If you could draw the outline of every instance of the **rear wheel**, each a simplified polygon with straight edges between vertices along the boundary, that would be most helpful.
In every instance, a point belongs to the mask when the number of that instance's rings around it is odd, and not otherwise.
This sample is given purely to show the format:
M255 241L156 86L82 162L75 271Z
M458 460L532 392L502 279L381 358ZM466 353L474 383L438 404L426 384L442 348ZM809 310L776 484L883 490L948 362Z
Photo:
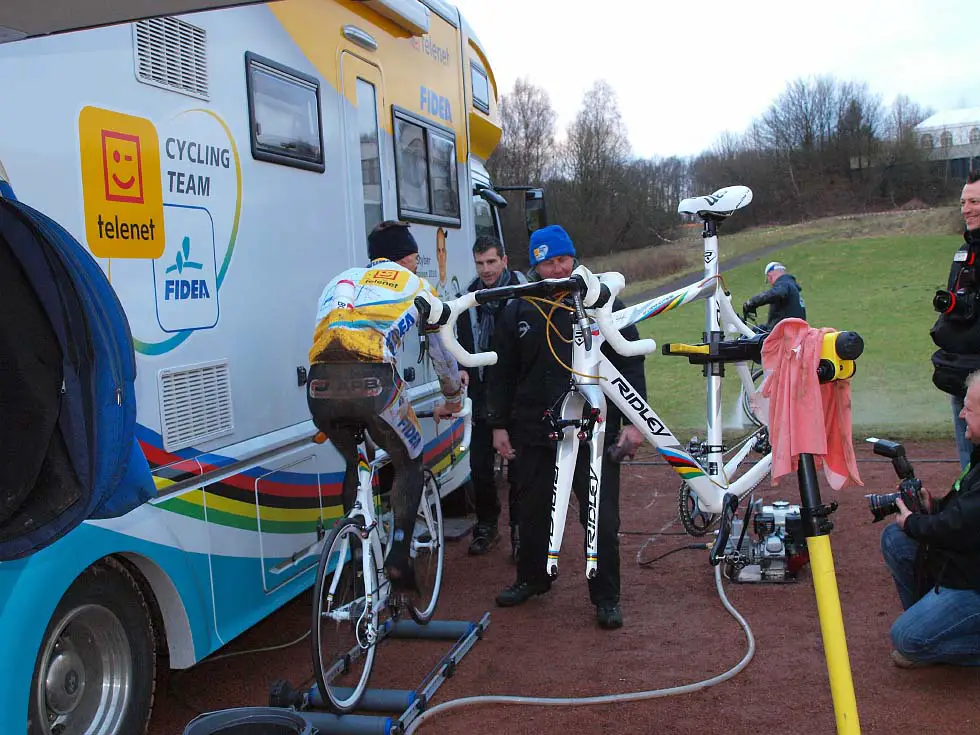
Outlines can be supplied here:
M435 611L440 593L443 573L445 548L443 519L439 485L432 472L426 471L422 496L413 533L411 553L414 558L414 570L420 594L412 596L409 606L409 612L414 620L422 625L430 621Z
M328 538L321 553L314 589L312 626L311 631L314 675L321 695L340 713L349 713L356 707L367 685L373 664L378 633L377 574L369 541L361 537L362 524L358 518L344 520L335 527Z
M144 597L132 575L117 561L106 559L86 570L65 593L47 628L36 663L31 690L28 735L117 735L121 733L141 734L146 731L152 706L155 686L156 648L151 615Z

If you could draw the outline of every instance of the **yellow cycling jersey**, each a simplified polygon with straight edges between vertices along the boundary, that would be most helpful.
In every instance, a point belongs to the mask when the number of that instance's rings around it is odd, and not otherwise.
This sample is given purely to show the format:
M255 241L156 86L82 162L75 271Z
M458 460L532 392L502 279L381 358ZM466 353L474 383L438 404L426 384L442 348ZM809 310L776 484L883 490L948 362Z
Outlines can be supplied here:
M352 268L340 274L326 286L320 298L316 317L313 345L309 353L309 363L354 361L395 363L395 356L403 338L416 325L418 314L413 300L424 289L436 294L429 282L397 263L379 258L365 268Z

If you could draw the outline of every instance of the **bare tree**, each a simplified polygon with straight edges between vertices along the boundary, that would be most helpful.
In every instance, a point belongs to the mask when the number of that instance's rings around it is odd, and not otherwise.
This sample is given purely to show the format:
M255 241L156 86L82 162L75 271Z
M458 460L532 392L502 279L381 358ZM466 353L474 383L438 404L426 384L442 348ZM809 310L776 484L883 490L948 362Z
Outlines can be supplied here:
M509 184L539 184L549 175L553 161L557 115L545 90L524 78L516 80L513 92L502 97L500 106L503 132L501 141L489 163L491 173L498 182Z

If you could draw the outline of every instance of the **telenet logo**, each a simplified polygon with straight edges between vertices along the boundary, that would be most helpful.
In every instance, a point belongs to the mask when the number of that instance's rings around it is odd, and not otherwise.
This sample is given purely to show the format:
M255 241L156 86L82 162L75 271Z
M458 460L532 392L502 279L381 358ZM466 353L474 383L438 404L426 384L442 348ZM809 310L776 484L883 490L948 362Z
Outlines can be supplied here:
M159 259L165 248L162 185L158 134L152 122L146 119L99 108L88 106L79 113L79 136L85 217L86 237L90 250L98 257Z

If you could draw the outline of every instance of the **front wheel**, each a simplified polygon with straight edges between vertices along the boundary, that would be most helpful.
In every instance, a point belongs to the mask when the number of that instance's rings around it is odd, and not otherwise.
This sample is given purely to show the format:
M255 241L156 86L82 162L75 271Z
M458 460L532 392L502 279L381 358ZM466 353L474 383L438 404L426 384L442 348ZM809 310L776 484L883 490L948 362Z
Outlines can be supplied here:
M411 553L414 559L414 569L420 595L412 596L409 606L409 613L417 623L426 624L431 620L436 608L440 592L443 573L445 548L443 519L439 483L430 471L426 471L422 496L414 528L411 549Z
M87 569L64 594L47 628L36 663L31 690L27 733L31 735L140 735L146 731L152 706L155 686L156 647L151 615L146 601L137 583L123 565L108 557Z
M321 552L314 589L311 637L314 674L319 692L339 713L349 713L357 707L370 678L379 633L377 601L378 579L370 542L362 536L362 525L358 518L348 518L337 525L328 538Z

